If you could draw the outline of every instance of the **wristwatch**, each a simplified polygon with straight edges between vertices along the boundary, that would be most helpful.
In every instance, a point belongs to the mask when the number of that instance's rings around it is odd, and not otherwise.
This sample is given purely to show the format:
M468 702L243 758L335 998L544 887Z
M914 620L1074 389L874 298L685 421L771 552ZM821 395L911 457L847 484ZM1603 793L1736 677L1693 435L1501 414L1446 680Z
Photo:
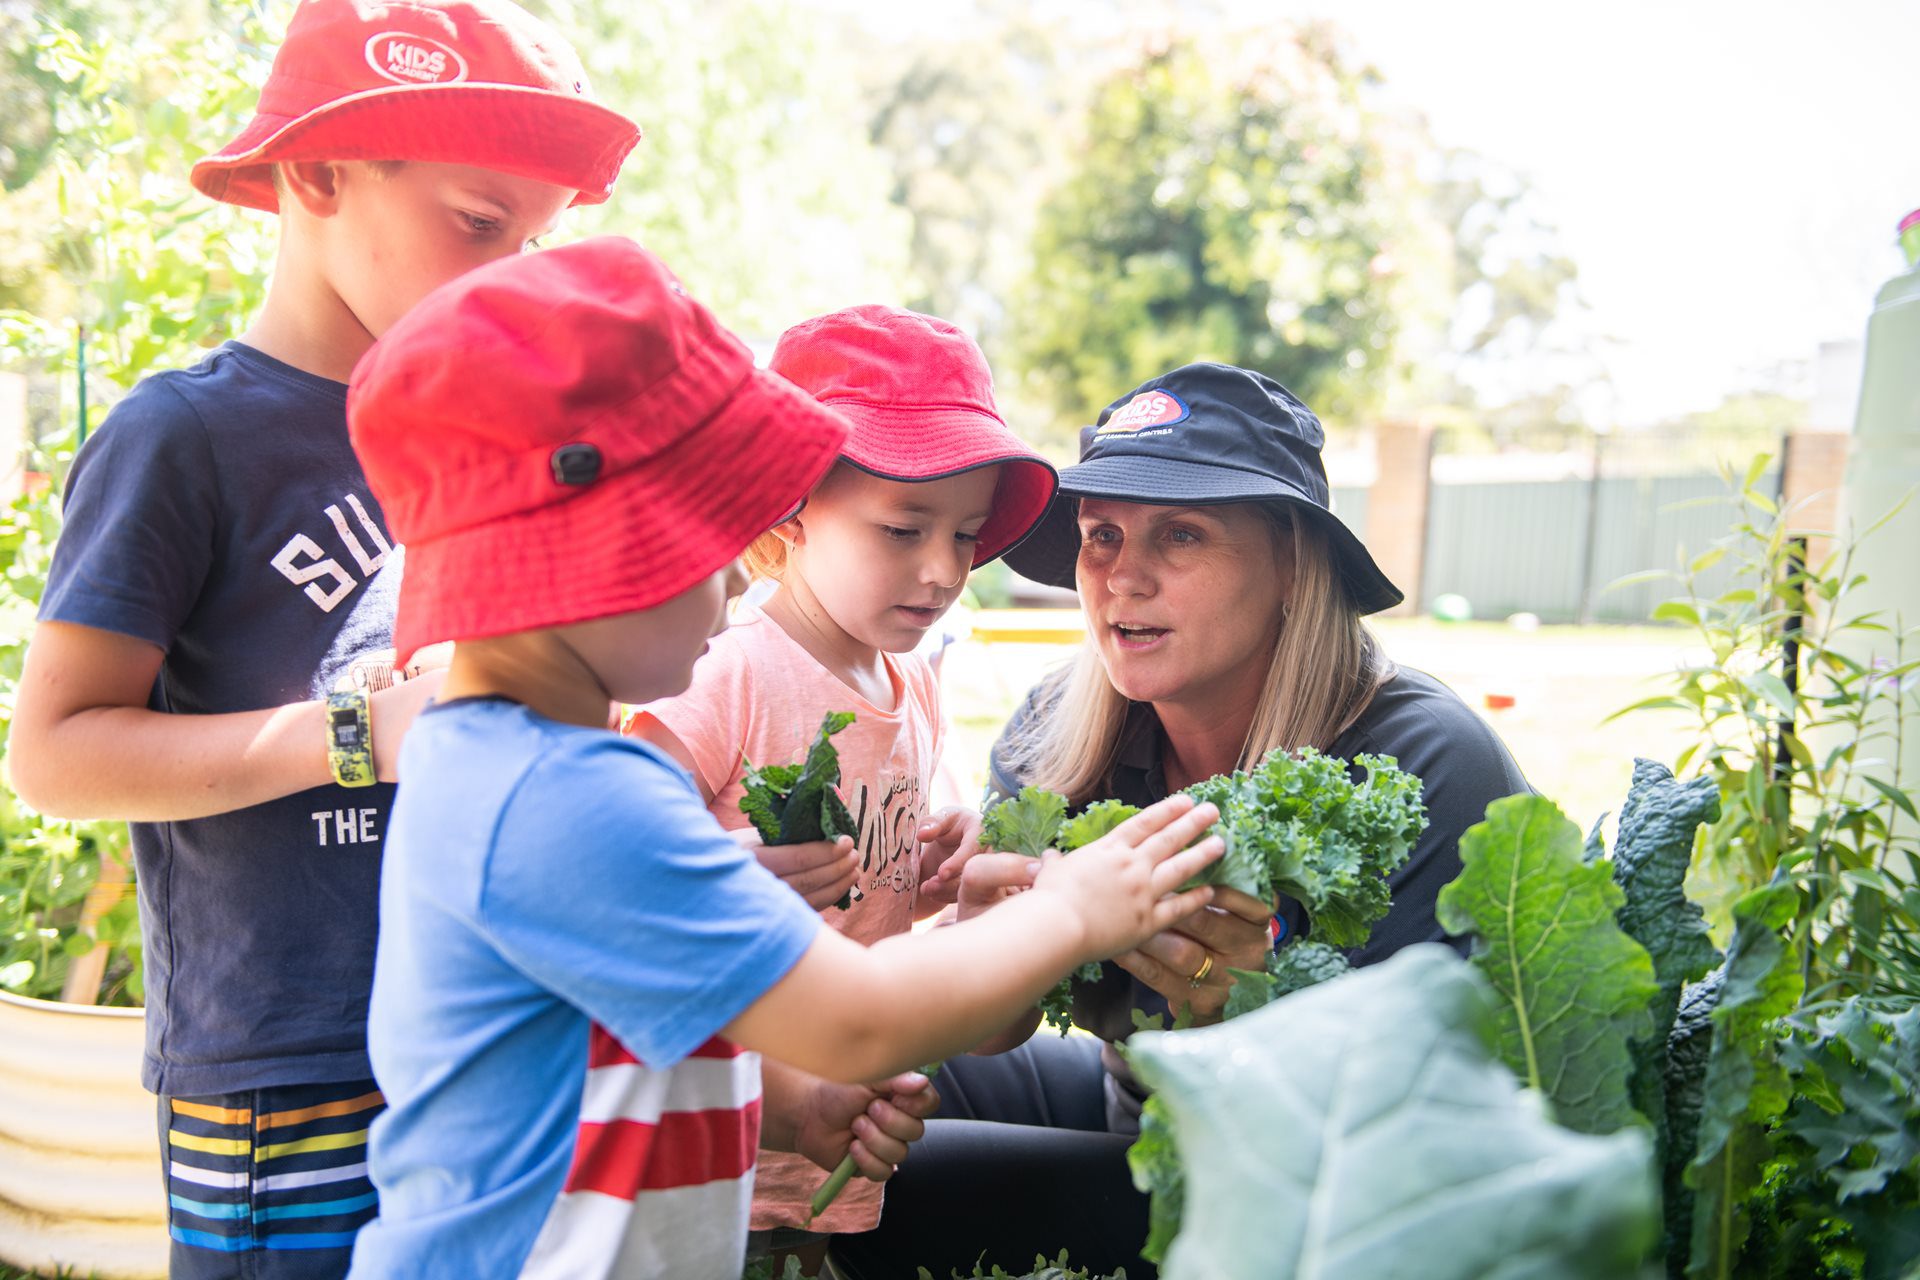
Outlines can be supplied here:
M334 780L339 786L352 788L372 785L376 780L372 754L369 702L366 693L356 690L331 693L327 700L327 728L328 758Z

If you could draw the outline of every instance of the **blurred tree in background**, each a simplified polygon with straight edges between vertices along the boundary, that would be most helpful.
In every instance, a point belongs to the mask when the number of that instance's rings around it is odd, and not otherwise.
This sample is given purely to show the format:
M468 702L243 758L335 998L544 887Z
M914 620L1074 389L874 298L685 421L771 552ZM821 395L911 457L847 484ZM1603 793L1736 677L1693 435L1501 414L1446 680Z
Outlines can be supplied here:
M1108 78L1094 90L1074 168L1041 206L1031 278L1020 306L1019 360L1061 411L1083 419L1143 378L1193 359L1214 359L1258 369L1275 377L1322 412L1350 416L1376 404L1399 324L1391 309L1394 262L1386 250L1409 207L1363 98L1365 75L1344 59L1324 33L1279 30L1216 41L1174 39Z
M666 260L724 323L751 338L770 339L786 326L815 313L861 302L899 299L905 282L905 218L888 200L888 171L863 136L857 74L830 27L782 0L734 0L636 5L618 0L532 0L531 6L566 32L584 57L596 97L635 120L644 132L608 205L572 214L567 232L616 232L637 239Z
M1383 108L1375 74L1345 51L1331 27L1308 25L1157 38L1092 90L1071 168L1043 199L1013 344L1018 364L1071 429L1135 383L1191 359L1217 359L1273 375L1329 419L1348 421L1470 399L1460 375L1475 357L1523 353L1572 297L1573 267L1521 201L1525 190L1469 153L1441 151L1419 117Z

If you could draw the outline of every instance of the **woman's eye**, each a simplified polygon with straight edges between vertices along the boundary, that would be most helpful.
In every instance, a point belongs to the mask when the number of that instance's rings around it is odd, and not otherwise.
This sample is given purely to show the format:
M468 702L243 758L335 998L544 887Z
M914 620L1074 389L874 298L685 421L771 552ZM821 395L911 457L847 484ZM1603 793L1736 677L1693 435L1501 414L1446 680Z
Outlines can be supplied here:
M1168 531L1167 537L1169 541L1176 545L1192 545L1199 541L1198 535L1190 529L1176 527Z
M1097 527L1081 531L1081 537L1083 545L1108 545L1118 540L1117 532L1107 528Z

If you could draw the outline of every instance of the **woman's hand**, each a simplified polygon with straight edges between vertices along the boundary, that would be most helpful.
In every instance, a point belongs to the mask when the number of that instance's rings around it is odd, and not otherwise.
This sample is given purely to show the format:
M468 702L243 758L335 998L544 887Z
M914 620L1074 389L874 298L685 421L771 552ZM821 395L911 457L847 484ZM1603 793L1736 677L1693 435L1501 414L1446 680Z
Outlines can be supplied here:
M962 873L977 852L982 820L977 810L955 805L938 811L919 827L917 837L921 843L917 902L927 907L942 907L956 902Z
M1121 967L1163 996L1174 1010L1189 1005L1195 1022L1217 1022L1234 981L1228 969L1261 970L1271 949L1270 908L1253 897L1233 889L1218 887L1212 905L1183 920L1178 926L1155 935L1138 948L1115 958ZM1192 979L1204 969L1205 973L1196 984Z
M852 887L858 875L858 860L852 838L843 836L835 840L767 846L753 827L749 826L728 833L740 844L751 852L760 863L798 893L817 911L830 907Z
M794 1149L825 1170L831 1171L850 1154L859 1173L873 1181L886 1181L907 1155L909 1146L925 1134L925 1120L937 1110L940 1098L929 1078L917 1072L906 1072L871 1086L834 1084L820 1079L795 1119Z

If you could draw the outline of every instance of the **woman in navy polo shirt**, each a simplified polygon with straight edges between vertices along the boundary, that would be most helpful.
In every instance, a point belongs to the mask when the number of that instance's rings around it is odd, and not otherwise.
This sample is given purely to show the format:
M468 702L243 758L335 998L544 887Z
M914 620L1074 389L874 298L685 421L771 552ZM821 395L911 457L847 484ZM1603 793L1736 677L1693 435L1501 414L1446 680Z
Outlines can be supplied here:
M1076 807L1109 797L1142 806L1196 781L1256 763L1273 749L1312 746L1347 760L1365 752L1391 756L1423 780L1430 825L1392 881L1393 907L1351 959L1364 966L1415 942L1448 939L1435 920L1435 896L1459 872L1458 838L1494 801L1528 786L1495 733L1438 680L1390 661L1361 619L1403 600L1358 539L1330 512L1320 421L1278 382L1246 369L1196 362L1151 380L1110 405L1082 436L1080 464L1064 469L1054 507L1007 562L1029 579L1078 589L1090 637L1072 666L1041 681L1008 723L993 751L990 790L1006 796L1031 783L1064 793ZM942 1112L892 1184L880 1229L836 1242L834 1257L846 1275L861 1277L968 1268L976 1258L1011 1266L1067 1248L1076 1267L1152 1275L1137 1253L1148 1232L1146 1199L1133 1190L1125 1162L1145 1095L1112 1045L1130 1035L1135 1010L1154 1015L1186 1002L1200 1024L1219 1019L1234 968L1259 969L1270 945L1307 926L1298 903L1267 904L1220 889L1212 908L1107 965L1101 981L1077 986L1073 1017L1093 1037L1041 1034L1010 1054L954 1060L941 1075Z

